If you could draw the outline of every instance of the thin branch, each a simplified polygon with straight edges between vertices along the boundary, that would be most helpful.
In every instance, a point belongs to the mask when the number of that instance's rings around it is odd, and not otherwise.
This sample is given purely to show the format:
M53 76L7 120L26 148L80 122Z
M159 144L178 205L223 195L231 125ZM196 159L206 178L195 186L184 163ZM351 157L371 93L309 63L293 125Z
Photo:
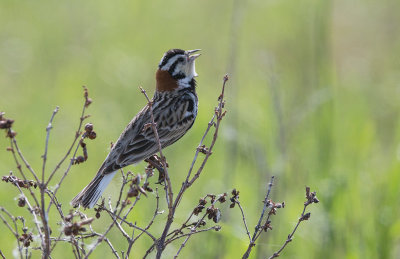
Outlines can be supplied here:
M50 132L52 128L52 123L54 118L56 114L59 110L59 106L57 106L53 112L48 125L46 128L46 132L47 132L46 136L45 145L45 149L44 153L42 157L43 158L42 173L42 183L44 183L46 161L47 161L48 144L49 142Z
M51 244L50 235L50 229L48 221L48 212L46 211L45 204L45 195L46 191L45 180L45 168L47 159L48 145L50 134L50 132L52 128L52 123L55 116L59 109L58 105L53 112L48 125L46 128L47 134L46 133L45 149L44 153L42 157L43 158L42 173L42 180L39 185L40 191L41 202L40 205L42 220L43 227L45 240L43 250L43 257L47 259L50 255ZM79 254L79 249L78 251L78 256Z
M116 258L120 259L120 258L117 252L110 241L106 236L104 239L104 240L108 245L112 251L112 252L115 256Z
M130 227L133 228L137 229L145 233L154 241L158 240L150 233L146 230L132 223L122 219L119 215L115 215L116 214L115 213L106 208L101 208L104 210L109 214L112 219L115 216L116 216L117 219L123 221L123 223L124 223Z
M114 214L113 213L111 214L110 215L115 222L117 226L117 227L121 232L122 234L127 240L129 242L131 241L130 237L125 231L122 227L120 223L118 221ZM112 207L111 200L112 199L109 199L109 203L110 211L114 211Z
M264 200L264 204L263 209L258 222L255 228L255 230L249 244L247 249L245 253L242 258L244 259L248 258L250 254L252 249L255 245L255 243L258 238L263 230L261 226L262 221L265 213L270 204L269 197L273 185L274 177L275 176L272 176L270 182L269 181L267 192Z
M166 245L173 242L174 241L179 239L185 237L193 235L204 232L212 230L216 230L218 231L220 230L220 226L218 225L214 225L214 226L204 229L194 231L194 232L185 233L181 235L175 237L166 241Z
M122 224L123 220L124 222L126 218L127 218L129 214L135 206L140 199L142 194L140 191L138 194L138 196L136 196L135 200L131 205L128 210L125 214L120 223ZM148 176L147 173L145 179L144 184L147 183L148 180Z
M255 228L255 233L253 235L253 239L255 238L256 234L256 232L260 230L261 226L261 223L267 208L268 207L270 203L269 200L269 196L273 185L274 177L275 176L272 176L270 181L268 185L268 190L264 200L264 205L263 210L259 219L258 223Z
M3 222L6 226L12 233L15 237L17 241L17 245L19 254L21 259L23 258L22 249L21 244L19 238L18 228L17 224L16 219L12 214L3 207L0 207L0 211L1 211L5 214L10 218L14 225L15 230L14 230L5 218L0 214L0 217ZM3 254L1 253L2 257L5 258ZM0 251L1 252L1 249Z
M207 209L202 218L199 220L197 222L191 229L190 227L190 231L186 236L185 234L186 238L182 244L181 245L174 257L174 259L176 259L179 255L182 250L185 246L188 241L192 235L196 233L196 230L204 220L205 218L208 214L208 209ZM213 208L213 207L219 200L219 198L216 198L211 204L209 207L209 208Z
M152 225L153 224L156 217L156 216L160 214L159 209L159 198L158 189L157 187L155 191L156 193L156 207L152 218L148 224L144 229L146 231L143 231L139 234L129 243L128 248L126 254L126 258L128 258L130 254L132 246L143 234L147 232L147 231Z
M39 183L39 179L33 169L23 155L18 145L15 137L13 137L12 140L13 143L16 148L18 154L21 159L27 168L32 174L36 181L37 182Z
M16 164L17 168L21 174L24 180L28 180L23 171L22 168L21 164L19 162L17 155L15 154L15 150L17 147L14 148L14 144L11 138L10 140L10 144L11 148L10 150L12 153L14 160ZM36 197L36 196L32 189L30 185L28 185L28 189L31 195L35 202L35 205L38 206L39 206L39 202Z
M54 169L50 175L45 185L47 186L51 180L54 175L61 166L63 163L67 158L75 145L76 141L78 140L80 136L80 132L83 124L83 121L89 116L85 116L85 113L86 109L90 103L88 101L87 90L85 86L84 88L84 92L85 92L84 96L85 98L85 102L83 106L80 118L80 122L76 131L74 139L71 145L64 156L59 162Z
M235 202L239 207L242 215L242 219L245 227L246 233L248 236L250 243L252 240L251 235L249 230L248 227L245 216L244 211L241 205L239 200L236 198L235 197Z
M42 245L44 248L44 237L40 227L40 224L36 215L36 211L35 210L31 205L28 199L17 182L13 181L15 182L11 182L16 186L20 193L22 198L24 198L28 207L28 211L32 214L34 218L34 222L36 226L38 233L41 239ZM42 219L43 221L43 218Z
M280 254L291 241L296 231L301 223L302 222L309 219L311 215L311 213L306 213L306 209L310 204L319 202L318 198L316 196L316 192L310 192L310 188L306 186L306 196L307 200L304 204L303 210L299 218L297 223L292 231L288 236L286 240L280 249L271 256L268 258L271 259L279 256Z
M56 186L53 192L54 194L55 196L60 188L63 181L68 174L73 164L74 160L75 157L78 150L80 146L79 143L78 143L72 157L68 166L66 170L65 170L63 175L59 181L56 185ZM53 203L54 202L50 201L48 206L47 209L47 213L48 213ZM81 140L81 142L84 138L82 135ZM47 181L45 185L47 185L49 181Z

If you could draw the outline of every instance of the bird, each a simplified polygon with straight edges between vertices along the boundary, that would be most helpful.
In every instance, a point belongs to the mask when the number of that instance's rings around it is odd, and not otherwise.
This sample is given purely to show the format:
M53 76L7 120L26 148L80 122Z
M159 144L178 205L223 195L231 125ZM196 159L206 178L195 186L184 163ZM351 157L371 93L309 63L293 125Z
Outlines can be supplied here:
M169 49L163 56L158 66L155 77L156 79L156 89L153 97L151 101L153 116L162 149L174 143L178 140L191 128L195 121L198 110L198 97L196 91L196 81L195 79L198 75L195 70L195 60L201 55L197 53L200 49L189 50L175 49ZM74 207L93 208L118 170L129 165L137 163L150 157L159 151L159 146L152 128L147 126L152 123L150 106L146 105L130 122L115 143L93 179L70 203Z

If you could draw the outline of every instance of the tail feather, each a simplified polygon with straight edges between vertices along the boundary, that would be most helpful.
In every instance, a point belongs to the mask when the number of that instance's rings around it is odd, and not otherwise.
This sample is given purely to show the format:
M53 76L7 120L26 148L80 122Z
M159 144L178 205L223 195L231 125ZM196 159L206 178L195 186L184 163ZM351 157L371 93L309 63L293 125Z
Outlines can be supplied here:
M93 208L104 191L109 184L116 173L116 172L105 174L100 172L71 202L72 207L77 207L81 205L85 208Z

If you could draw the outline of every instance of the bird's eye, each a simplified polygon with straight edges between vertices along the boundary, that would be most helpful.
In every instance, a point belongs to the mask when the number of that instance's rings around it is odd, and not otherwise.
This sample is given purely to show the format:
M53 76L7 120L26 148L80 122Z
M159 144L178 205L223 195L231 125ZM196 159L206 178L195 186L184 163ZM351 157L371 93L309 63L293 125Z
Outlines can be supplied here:
M179 57L178 60L178 62L183 62L184 60L184 58L183 57Z

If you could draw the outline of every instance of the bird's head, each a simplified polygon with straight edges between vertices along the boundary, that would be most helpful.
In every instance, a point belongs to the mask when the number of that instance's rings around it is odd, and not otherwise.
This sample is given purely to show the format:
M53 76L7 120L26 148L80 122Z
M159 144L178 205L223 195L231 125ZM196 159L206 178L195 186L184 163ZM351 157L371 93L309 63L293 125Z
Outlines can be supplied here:
M157 85L157 90L161 91L172 90L179 87L179 86L183 86L193 80L193 78L197 76L195 69L195 59L201 55L199 54L193 54L199 51L199 49L185 51L180 49L171 49L166 52L162 58L159 64L159 68L156 75ZM182 84L178 84L179 80ZM172 85L174 81L175 85Z

